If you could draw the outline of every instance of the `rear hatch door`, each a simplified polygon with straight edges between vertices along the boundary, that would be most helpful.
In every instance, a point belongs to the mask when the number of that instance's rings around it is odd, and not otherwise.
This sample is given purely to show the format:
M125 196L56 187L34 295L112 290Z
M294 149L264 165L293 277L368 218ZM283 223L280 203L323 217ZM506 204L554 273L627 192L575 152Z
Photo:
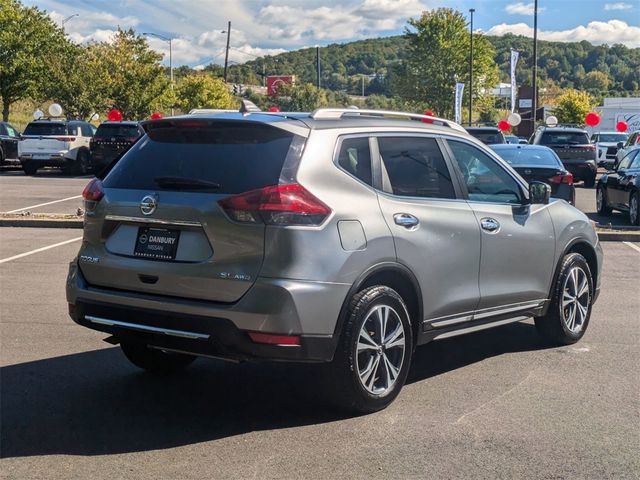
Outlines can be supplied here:
M69 148L69 143L75 140L74 136L69 135L67 125L63 122L50 122L31 122L26 128L21 138L19 146L20 154L30 154L35 159L40 157L48 159L51 153L56 153Z
M103 181L105 196L85 220L85 240L81 254L93 261L80 262L80 268L90 285L178 297L223 302L236 302L255 281L263 262L265 225L261 223L240 223L230 220L217 202L221 199L279 183L283 169L296 165L304 144L304 139L283 129L266 124L247 121L184 120L156 121L147 128L148 134L139 140L118 162Z

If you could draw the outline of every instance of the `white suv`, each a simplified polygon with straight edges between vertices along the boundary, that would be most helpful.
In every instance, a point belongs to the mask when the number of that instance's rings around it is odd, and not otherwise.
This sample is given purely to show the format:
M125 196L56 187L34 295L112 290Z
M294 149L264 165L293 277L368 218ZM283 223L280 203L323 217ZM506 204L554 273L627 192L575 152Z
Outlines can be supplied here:
M34 175L39 168L50 166L59 167L66 173L85 174L88 168L90 151L90 140L95 133L96 128L88 122L82 121L52 120L35 120L28 124L18 145L20 162L24 171L28 175Z

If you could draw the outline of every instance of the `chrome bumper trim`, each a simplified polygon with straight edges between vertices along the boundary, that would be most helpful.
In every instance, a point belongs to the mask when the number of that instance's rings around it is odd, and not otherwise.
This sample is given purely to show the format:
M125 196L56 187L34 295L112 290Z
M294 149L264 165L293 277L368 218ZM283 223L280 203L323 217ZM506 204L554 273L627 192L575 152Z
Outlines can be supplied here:
M176 337L192 339L198 339L205 340L209 338L210 334L203 334L192 332L162 328L145 325L126 322L109 319L87 315L85 315L85 319L93 323L110 326L114 326L136 330L152 333L158 333Z

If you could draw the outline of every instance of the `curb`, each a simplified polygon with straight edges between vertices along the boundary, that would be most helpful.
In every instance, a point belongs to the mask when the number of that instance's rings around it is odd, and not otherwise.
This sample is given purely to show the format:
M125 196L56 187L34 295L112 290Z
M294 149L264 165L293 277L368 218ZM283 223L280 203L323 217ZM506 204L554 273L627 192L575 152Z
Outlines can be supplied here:
M640 242L640 232L620 231L598 231L597 233L600 241L617 241L636 242Z
M43 219L29 218L25 219L19 218L0 218L0 227L19 227L42 228L70 228L83 229L83 219Z

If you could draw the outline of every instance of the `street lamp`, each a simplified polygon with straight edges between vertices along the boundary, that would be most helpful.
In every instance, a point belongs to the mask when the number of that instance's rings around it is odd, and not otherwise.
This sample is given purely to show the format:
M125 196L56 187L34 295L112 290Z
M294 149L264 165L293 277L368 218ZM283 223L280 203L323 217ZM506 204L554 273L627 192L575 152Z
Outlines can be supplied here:
M227 30L224 30L220 32L222 33L226 33L227 35L226 45L225 56L224 71L223 75L225 84L227 82L227 78L228 62L229 64L228 58L229 54L230 42L231 23L229 20L228 22L228 26Z
M66 18L62 20L61 25L63 29L66 22L67 22L75 17L79 17L79 15L80 14L76 13L72 15L71 15Z
M144 32L143 35L148 36L152 36L164 41L168 42L169 46L169 52L170 74L170 85L172 92L174 88L174 77L173 73L172 54L172 41L173 39L159 34L148 32ZM174 109L172 106L171 110L171 114L174 115Z
M470 15L470 45L469 68L469 109L468 114L469 116L468 123L470 127L472 124L472 113L473 79L473 15L476 9L473 8L469 9Z

